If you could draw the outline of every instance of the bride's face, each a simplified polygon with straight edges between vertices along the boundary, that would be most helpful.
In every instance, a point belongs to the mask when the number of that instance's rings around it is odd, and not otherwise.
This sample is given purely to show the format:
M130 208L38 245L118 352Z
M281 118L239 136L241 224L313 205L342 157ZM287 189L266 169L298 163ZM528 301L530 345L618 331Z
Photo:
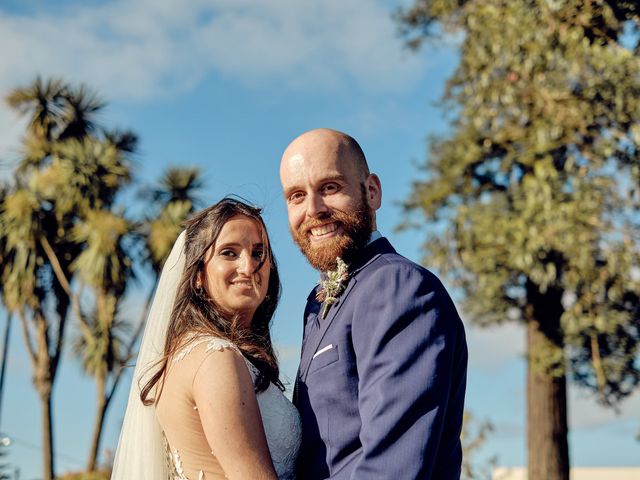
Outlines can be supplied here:
M267 257L260 267L262 259L266 253L267 247L263 242L261 226L254 220L238 214L225 223L215 243L206 256L203 282L208 294L222 310L230 314L238 314L245 328L250 328L253 315L266 296L270 272L270 261Z

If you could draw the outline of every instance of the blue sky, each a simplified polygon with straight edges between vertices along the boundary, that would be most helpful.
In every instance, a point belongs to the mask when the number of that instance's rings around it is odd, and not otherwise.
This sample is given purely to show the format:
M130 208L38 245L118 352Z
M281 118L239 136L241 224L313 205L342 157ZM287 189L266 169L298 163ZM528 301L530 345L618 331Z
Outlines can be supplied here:
M426 136L446 132L445 114L435 105L457 60L454 40L428 45L416 54L403 48L390 14L401 2L375 0L272 0L216 0L62 1L6 0L0 5L0 93L32 81L36 74L60 76L73 83L83 82L100 93L109 105L100 119L109 126L133 129L141 138L136 175L142 182L154 181L168 165L194 165L201 168L207 185L200 198L206 205L229 193L239 194L265 207L265 217L280 267L284 291L274 322L274 334L285 376L292 380L297 367L304 300L318 278L290 240L278 177L278 160L287 143L304 130L321 126L347 131L360 141L373 171L379 174L383 187L383 205L378 214L378 225L401 253L419 262L423 231L394 232L403 215L398 204L409 194L411 183L422 175L417 165L426 158ZM514 325L488 330L475 329L462 312L468 332L470 359L467 406L477 418L491 420L496 427L484 450L484 456L497 455L501 465L525 464L525 407L524 330ZM577 466L638 465L640 443L632 439L640 424L640 393L623 403L618 414L598 407L587 392L570 388L571 460ZM40 411L17 323L13 330L5 398L2 407L1 431L13 439L7 461L19 467L25 480L40 476ZM95 400L92 381L84 377L76 360L66 352L54 391L55 431L58 473L81 469L87 460ZM3 165L15 157L24 123L3 105L0 109L0 159ZM103 448L115 449L130 377L122 384L108 415ZM135 320L149 284L145 275L130 292L124 312ZM12 170L0 167L0 178L7 179Z

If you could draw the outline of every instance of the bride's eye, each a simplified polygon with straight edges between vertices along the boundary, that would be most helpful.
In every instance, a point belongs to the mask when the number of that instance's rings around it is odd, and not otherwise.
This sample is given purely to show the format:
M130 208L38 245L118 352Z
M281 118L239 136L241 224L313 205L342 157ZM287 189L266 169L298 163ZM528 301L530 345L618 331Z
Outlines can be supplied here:
M219 252L220 257L221 256L223 256L232 258L236 256L236 253L232 250L228 249L224 249Z

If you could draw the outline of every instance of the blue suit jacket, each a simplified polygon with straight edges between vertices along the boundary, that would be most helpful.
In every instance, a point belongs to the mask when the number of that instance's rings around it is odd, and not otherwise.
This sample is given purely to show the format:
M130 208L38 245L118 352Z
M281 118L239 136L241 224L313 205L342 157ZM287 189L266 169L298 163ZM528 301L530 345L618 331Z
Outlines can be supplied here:
M297 475L300 480L330 479L396 480L419 479L459 479L462 459L460 440L466 382L467 350L463 326L450 297L438 279L430 272L396 253L384 237L366 246L360 258L350 268L351 276L345 289L324 320L320 318L321 304L315 300L316 289L309 296L305 313L305 324L301 360L294 393L294 401L302 416L303 437Z

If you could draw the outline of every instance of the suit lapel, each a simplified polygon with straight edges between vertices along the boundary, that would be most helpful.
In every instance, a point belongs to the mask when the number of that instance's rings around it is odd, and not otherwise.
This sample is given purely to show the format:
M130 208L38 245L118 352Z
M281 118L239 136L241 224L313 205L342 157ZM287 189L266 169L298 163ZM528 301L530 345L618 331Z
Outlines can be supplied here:
M317 314L317 320L319 323L319 329L311 335L304 346L300 369L302 379L305 380L313 357L324 337L328 329L331 324L356 283L356 279L351 277L343 293L339 296L337 301L331 306L325 319L322 319L320 313Z
M321 307L320 303L316 300L316 295L319 288L319 284L310 293L307 298L303 319L303 332L300 363L297 371L293 394L293 402L297 407L298 403L298 394L299 382L301 378L306 359L309 354L309 351L306 347L310 336L312 335L313 325L319 313Z
M307 376L312 358L319 347L327 331L334 320L338 315L339 311L356 284L358 274L378 256L383 253L395 253L395 251L387 239L383 237L369 244L364 250L362 255L359 260L355 262L350 273L350 278L344 292L339 296L337 301L332 305L325 319L320 319L321 311L323 306L316 301L315 296L319 286L310 294L307 300L307 306L305 310L305 330L303 340L303 345L298 378L305 382ZM319 322L319 329L315 329L312 324L314 322ZM314 312L315 307L319 309Z

